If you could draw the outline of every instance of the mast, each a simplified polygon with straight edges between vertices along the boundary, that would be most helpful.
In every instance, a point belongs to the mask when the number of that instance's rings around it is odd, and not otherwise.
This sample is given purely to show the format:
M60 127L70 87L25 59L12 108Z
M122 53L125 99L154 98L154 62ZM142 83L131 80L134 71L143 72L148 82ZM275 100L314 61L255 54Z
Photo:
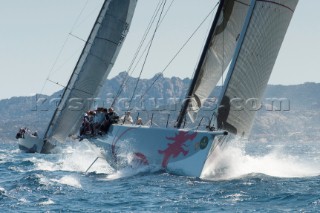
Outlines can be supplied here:
M89 38L91 37L94 29L98 22L98 21L102 14L104 8L107 2L107 0L105 0L101 8L93 26L89 35L87 39L84 47L78 59L77 63L65 88L62 95L58 105L50 121L45 133L44 138L45 139L47 138L50 128L52 125L52 123L58 112L60 106L64 105L65 104L61 102L63 101L66 94L66 91L72 89L68 87L70 86L72 80L72 76L74 76L78 66L79 66L80 61L88 43ZM61 108L60 110L62 110Z
M110 72L115 62L129 29L136 5L137 0L105 0L95 22L88 38L67 85L63 93L62 97L46 131L45 138L53 138L58 141L62 142L71 134L75 134L81 123L81 117L85 111L89 110L92 101L98 93L103 85L104 81Z
M204 47L198 64L193 78L189 88L188 93L186 96L186 98L179 115L177 119L177 123L175 127L180 128L182 124L190 102L195 87L199 77L200 77L200 72L206 56L206 54L210 46L211 41L217 26L219 19L220 15L222 12L224 5L225 0L220 0L219 6L217 11L213 22L208 35L206 42Z

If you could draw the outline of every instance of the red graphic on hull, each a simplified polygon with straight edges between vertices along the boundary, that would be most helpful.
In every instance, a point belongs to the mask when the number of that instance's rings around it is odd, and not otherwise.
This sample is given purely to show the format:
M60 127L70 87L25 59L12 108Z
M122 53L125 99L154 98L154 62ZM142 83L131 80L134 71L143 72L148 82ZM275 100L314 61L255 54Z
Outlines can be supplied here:
M171 156L174 158L175 158L181 153L185 156L190 152L182 147L187 145L184 144L189 140L191 140L191 141L195 138L197 134L196 132L192 134L188 134L188 132L185 132L181 131L174 137L166 137L166 139L174 141L172 144L168 143L168 148L167 148L164 150L158 150L159 154L164 154L164 157L162 163L162 167L167 167L169 160Z
M134 153L135 157L135 161L136 160L142 165L149 165L149 163L145 155L141 153Z
M120 136L115 137L113 140L112 145L112 149L111 147L112 151L112 155L115 162L117 162L117 158L116 145L118 141L123 137L121 136L124 136L128 131L133 130L133 128L129 128L127 129L120 134Z
M121 140L124 135L126 135L126 133L132 130L134 130L134 128L129 128L124 131L118 136L114 138L112 144L111 148L113 159L117 164L118 157L117 159L117 148L116 144ZM149 165L148 159L147 158L143 153L137 152L135 153L134 154L135 160L140 163L138 164L144 165Z

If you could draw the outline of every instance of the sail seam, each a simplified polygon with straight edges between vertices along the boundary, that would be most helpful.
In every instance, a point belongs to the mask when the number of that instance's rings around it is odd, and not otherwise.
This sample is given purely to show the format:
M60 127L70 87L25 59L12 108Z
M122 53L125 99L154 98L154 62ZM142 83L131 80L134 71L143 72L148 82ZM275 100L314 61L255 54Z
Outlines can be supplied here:
M279 6L283 7L290 10L292 12L294 12L294 10L289 7L285 5L274 1L266 0L257 0L257 1L269 3L278 5Z
M126 23L126 21L122 19L120 19L116 16L106 13L105 16L105 17L108 16L113 18L122 23ZM103 24L99 22L97 22L100 24Z
M106 61L102 58L98 56L91 53L87 54L90 55L94 57L103 62L103 64L107 67L111 64L115 64L113 63L106 63Z
M243 5L247 6L251 5L246 3L245 3L238 0L235 0L235 2L236 2Z
M110 42L111 43L116 45L117 46L120 44L118 43L105 38L100 37L96 37L96 39L98 39Z
M67 87L65 88L70 91L73 90L74 90L90 95L94 95L91 93L87 92L87 91L75 88L71 88Z

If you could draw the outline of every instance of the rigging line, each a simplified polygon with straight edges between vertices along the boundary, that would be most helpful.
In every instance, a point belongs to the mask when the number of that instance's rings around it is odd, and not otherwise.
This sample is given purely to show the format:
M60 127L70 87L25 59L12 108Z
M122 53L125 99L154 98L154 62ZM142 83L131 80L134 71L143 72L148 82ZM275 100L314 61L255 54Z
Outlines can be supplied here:
M42 94L47 83L47 81L50 77L61 55L70 37L69 33L67 36L67 37L64 42L51 68L50 69L46 79L44 82L40 92L40 94ZM87 6L89 0L87 0L84 5L82 9L76 19L72 27L70 32L72 32L80 18L83 12ZM40 121L39 119L38 124Z
M223 38L223 62L221 68L221 72L222 76L221 74L222 85L223 87L224 81L224 75L223 77L224 72L224 68L225 64L224 65L225 61L225 31L223 31L223 36L222 34Z
M152 42L152 39L150 39L150 40L146 46L146 47L141 55L134 68L132 72L131 71L131 75L132 73L136 68L138 64L141 60L143 56L143 55L147 50L148 45ZM158 29L160 25L161 25L165 18L172 5L175 0L173 0L169 6L166 12L165 13L165 14L162 18L158 27Z
M61 84L58 82L53 81L49 79L46 80L48 81L62 87L66 89L71 90L71 89L66 86ZM81 89L74 88L72 89L86 94L93 95L93 94Z
M133 92L132 96L129 102L129 108L131 104L135 93L139 83L141 76L141 75L143 71L148 57L150 52L151 47L153 43L153 41L157 31L160 24L161 19L164 8L166 4L166 0L164 0L164 1L160 15L155 29L152 37L151 40L150 44L148 48L147 53L145 57L145 59L142 66L138 79L134 89Z
M149 33L152 26L160 10L161 6L161 1L159 1L159 2L150 21L146 30L141 41L140 42L139 46L137 50L134 55L133 59L130 64L128 68L128 72L130 71L141 49L146 38Z
M93 9L89 12L87 14L82 20L78 21L78 22L74 28L78 28L79 27L84 23L89 20L90 20L89 18L96 14L100 9L103 4L103 2L100 4L99 4Z
M199 29L209 17L213 12L219 4L219 1L215 6L204 19L200 24L194 31L187 40L178 51L169 62L165 67L163 70L155 79L145 92L140 98L140 102L141 101L143 97L147 94L156 82L162 75L171 64L176 58L184 48L191 39L196 33Z
M128 80L130 74L129 71L131 70L132 66L138 55L148 34L149 34L151 28L154 22L154 21L158 14L160 10L161 5L161 1L159 1L157 6L153 14L147 27L143 36L137 49L129 66L127 70L128 75L124 78L118 91L115 97L113 103L112 101L111 108L115 103L116 99L119 97L122 92L124 88L124 86Z
M78 49L71 54L69 58L64 61L61 65L62 66L57 67L56 70L57 71L62 69L71 59L75 57L75 55L79 53L79 52L82 48L83 47L79 47ZM47 80L50 78L45 79Z
M73 37L78 39L84 42L85 44L87 41L83 39L78 36L75 35L70 32L69 35L73 36Z
M88 4L89 0L87 0L85 4L84 5L84 6L77 17L77 18L71 29L71 33L73 31L79 21L81 16Z
M67 36L67 37L62 46L58 54L58 55L55 60L48 74L47 79L48 80L54 69L54 68L56 65L66 45L68 40L69 40L70 36L70 35L74 29L80 18L85 9L86 8L89 1L90 0L87 0L84 5L76 19L72 27L70 32ZM46 80L43 85L40 93L42 93L47 82Z
M138 54L140 51L142 47L144 40L145 42L145 37L142 41L140 46L136 53L132 62L129 67L127 72L128 74L123 80L123 81L113 101L111 106L113 106L118 98L121 94L130 77L136 68L138 64L141 60L143 56L146 51L149 44L150 44L151 40L148 43L146 47L142 53L135 66L131 72L130 74L129 72L133 65L136 58L137 58ZM173 4L175 0L172 0L163 17L162 18L158 27L159 27L164 20L167 15L168 12ZM157 10L158 10L156 14L158 14L158 13L160 9L160 0L159 3L156 9ZM153 20L151 24L153 24L154 20ZM156 17L152 18L155 19L155 18ZM158 8L159 6L159 10ZM151 29L151 26L150 27Z
M133 69L130 74L131 76L132 74L137 67L139 63L142 59L142 56L143 58L145 52L147 51L148 47L153 40L154 39L149 39L151 40L147 43L146 47L142 53L140 57L136 63L135 67ZM168 12L171 8L171 7L175 0L172 0L169 6L166 11L164 16L162 17L160 22L157 28L159 28L162 23L164 20ZM129 80L127 78L127 81L125 83ZM129 76L126 77L129 78Z
M63 85L58 82L52 81L54 80L47 79L47 81L48 81L55 84L64 88L65 88L67 87Z

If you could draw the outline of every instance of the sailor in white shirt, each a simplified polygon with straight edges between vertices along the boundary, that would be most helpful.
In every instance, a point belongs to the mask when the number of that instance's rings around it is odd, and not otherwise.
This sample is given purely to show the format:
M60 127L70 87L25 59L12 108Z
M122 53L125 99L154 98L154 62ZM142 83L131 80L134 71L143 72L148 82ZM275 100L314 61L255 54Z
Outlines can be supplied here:
M124 114L120 119L120 122L123 124L133 124L133 119L130 114L130 111L125 112L125 116Z

